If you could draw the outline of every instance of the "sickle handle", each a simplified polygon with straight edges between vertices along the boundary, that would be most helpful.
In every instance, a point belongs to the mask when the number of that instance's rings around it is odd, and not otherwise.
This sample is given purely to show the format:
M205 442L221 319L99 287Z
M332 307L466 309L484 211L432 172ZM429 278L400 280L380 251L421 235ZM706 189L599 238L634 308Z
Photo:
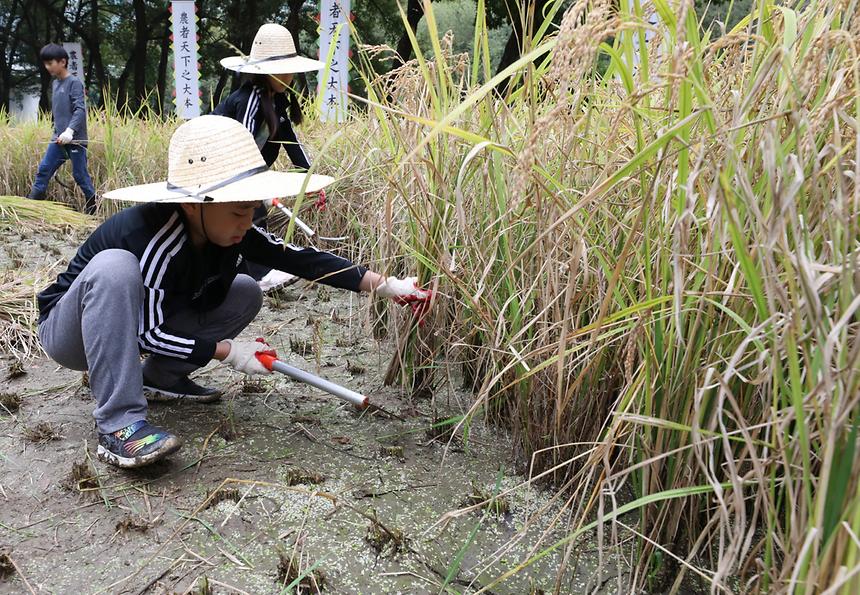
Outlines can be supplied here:
M267 370L272 371L274 362L277 361L276 357L268 353L264 352L259 352L255 354L258 360Z

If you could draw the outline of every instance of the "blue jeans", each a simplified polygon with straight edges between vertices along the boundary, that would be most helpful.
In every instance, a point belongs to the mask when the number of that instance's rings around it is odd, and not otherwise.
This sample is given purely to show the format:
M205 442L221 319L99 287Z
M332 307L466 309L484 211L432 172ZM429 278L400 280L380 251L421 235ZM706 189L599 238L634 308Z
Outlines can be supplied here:
M90 176L87 170L87 151L85 147L77 144L62 145L52 142L48 147L38 169L30 194L31 198L44 198L47 190L48 183L58 169L67 159L71 159L74 179L83 192L85 197L89 198L95 195L95 190Z

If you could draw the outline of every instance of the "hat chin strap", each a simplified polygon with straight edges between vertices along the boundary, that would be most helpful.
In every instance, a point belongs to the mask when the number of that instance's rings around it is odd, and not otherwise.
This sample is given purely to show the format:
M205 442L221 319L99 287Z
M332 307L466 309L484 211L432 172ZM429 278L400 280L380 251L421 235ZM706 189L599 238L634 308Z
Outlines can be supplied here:
M205 239L207 243L213 243L209 238L206 230L205 225L203 213L204 210L201 205L200 212L200 223L204 238Z
M234 183L248 177L264 172L268 170L268 166L264 164L239 173L229 178L203 189L197 190L192 190L173 184L167 180L167 188L168 190L182 194L191 198L195 198L203 202L211 202L215 199L206 195L215 190Z
M250 60L244 63L245 66L279 60L292 58L298 56L297 52L292 52L294 53L273 56L266 58L259 59L255 60Z

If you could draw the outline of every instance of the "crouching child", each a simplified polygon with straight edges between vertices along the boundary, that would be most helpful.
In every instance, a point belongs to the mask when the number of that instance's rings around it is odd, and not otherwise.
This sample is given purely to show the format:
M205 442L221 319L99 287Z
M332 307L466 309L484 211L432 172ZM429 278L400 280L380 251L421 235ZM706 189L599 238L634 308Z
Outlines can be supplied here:
M147 422L147 399L189 399L209 402L220 398L220 390L195 383L188 375L214 358L244 374L270 374L255 355L271 348L262 342L234 340L256 316L262 305L262 292L253 278L239 272L246 258L321 284L358 292L371 292L414 306L429 303L431 292L417 288L414 278L387 278L331 253L288 245L252 223L254 209L265 199L299 194L307 174L269 171L251 135L239 122L220 116L201 116L182 125L174 132L169 146L167 181L130 187L106 193L106 198L143 203L115 214L92 233L56 281L38 295L40 314L38 329L41 344L50 357L67 368L89 371L90 387L97 403L93 413L98 431L98 459L120 467L139 467L161 459L181 448L181 440L166 429ZM306 191L317 191L333 180L326 176L311 176ZM140 352L149 354L141 365Z

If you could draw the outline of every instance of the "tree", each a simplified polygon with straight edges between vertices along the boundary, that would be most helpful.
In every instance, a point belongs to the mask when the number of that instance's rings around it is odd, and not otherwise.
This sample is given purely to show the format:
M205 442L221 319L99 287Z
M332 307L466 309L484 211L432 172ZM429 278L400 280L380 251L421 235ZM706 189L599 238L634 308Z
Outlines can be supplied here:
M403 32L397 45L396 50L398 55L404 63L410 60L412 53L412 44L405 26L407 26L414 32L417 28L419 22L424 15L424 11L423 0L408 0L406 12L407 25L404 26Z
M543 23L545 19L545 9L551 0L500 0L509 16L511 27L511 32L497 67L496 73L500 72L515 62L521 55L524 44ZM503 95L507 89L510 79L501 84L499 90Z
M107 81L106 71L102 55L100 16L100 6L98 0L90 0L90 11L83 11L83 1L78 4L79 9L75 13L75 18L71 19L67 18L67 2L57 2L49 0L37 0L38 5L45 11L47 17L58 24L55 36L50 34L43 39L42 44L54 41L61 41L67 32L75 35L80 38L86 49L85 55L88 61L86 70L88 74L86 83L92 83L93 77L97 82L97 90L100 104L102 100L101 93L102 87ZM31 11L25 11L26 15Z
M4 2L0 5L5 9L8 4L9 10L0 11L0 107L8 109L13 81L12 66L15 62L20 44L20 38L12 34L18 27L20 20L18 13L19 0L12 0L12 2Z

